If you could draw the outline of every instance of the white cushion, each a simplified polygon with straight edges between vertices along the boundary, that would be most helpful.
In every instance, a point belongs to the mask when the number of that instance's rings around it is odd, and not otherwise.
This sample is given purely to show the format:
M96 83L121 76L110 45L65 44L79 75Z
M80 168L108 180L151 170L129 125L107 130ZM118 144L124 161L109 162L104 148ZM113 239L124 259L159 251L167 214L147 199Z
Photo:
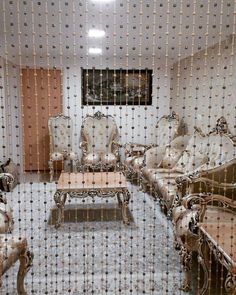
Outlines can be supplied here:
M100 156L98 154L94 153L91 153L87 154L84 158L85 165L86 164L91 164L93 165L99 162L100 160Z
M101 155L101 159L102 163L109 164L116 164L117 160L116 156L115 155L111 153L106 153L108 154L103 154Z

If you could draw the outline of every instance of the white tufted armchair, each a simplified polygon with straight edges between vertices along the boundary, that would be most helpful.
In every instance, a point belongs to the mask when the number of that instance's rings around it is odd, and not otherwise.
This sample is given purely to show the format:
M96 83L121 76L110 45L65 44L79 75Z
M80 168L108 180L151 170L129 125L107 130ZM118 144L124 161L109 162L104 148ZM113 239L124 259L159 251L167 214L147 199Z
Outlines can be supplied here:
M48 123L50 139L50 158L49 162L50 174L50 181L54 180L53 179L54 172L53 161L63 161L70 160L73 164L73 169L76 165L77 157L76 153L72 151L72 121L70 117L60 114L54 117L50 117Z
M98 111L93 116L87 115L83 122L81 130L80 147L82 150L82 157L81 161L82 165L82 168L95 170L114 169L118 164L120 159L119 154L119 150L118 137L119 139L118 129L115 121L113 117L109 115L105 115Z

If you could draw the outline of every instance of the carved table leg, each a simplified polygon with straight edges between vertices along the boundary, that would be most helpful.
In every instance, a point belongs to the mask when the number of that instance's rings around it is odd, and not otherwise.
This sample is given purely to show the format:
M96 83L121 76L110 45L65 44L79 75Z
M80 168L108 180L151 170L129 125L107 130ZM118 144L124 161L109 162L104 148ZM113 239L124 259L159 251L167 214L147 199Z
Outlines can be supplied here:
M125 191L122 193L117 194L119 195L118 200L120 199L121 200L120 196L122 195L122 215L123 221L125 225L129 225L130 222L129 221L127 214L127 210L129 202L130 196L129 192L127 191L129 190Z
M32 265L33 257L33 253L31 252L27 249L26 249L21 253L19 258L20 262L19 270L17 276L17 289L18 295L27 295L24 284L24 280L27 273Z
M59 228L64 221L64 208L67 196L67 193L66 193L62 191L56 191L55 195L54 196L54 200L58 209L58 216L57 221L55 227L55 228Z
M117 196L118 204L119 208L122 208L122 201L120 195L120 193L118 193Z
M209 266L210 268L209 261L209 249L205 242L204 241L203 237L201 237L199 243L198 257L198 261L201 265L204 273L204 276L203 285L199 293L199 295L203 295L208 293L207 292L209 285Z
M181 246L181 249L179 253L181 257L182 265L183 263L184 273L185 275L184 280L181 287L180 286L180 290L182 290L185 292L187 292L191 290L191 276L192 258L192 252L190 252L183 246Z
M232 295L236 295L236 269L234 269L232 273L231 270L227 275L225 282L225 289L227 293L227 294Z

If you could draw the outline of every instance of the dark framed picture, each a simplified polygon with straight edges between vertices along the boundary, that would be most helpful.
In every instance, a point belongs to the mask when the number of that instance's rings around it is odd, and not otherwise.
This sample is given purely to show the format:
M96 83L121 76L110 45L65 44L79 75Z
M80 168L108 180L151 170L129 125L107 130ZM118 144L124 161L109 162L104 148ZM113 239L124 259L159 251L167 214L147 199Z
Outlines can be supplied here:
M152 70L146 69L141 70L133 69L135 70L113 69L86 69L82 68L82 105L152 105Z

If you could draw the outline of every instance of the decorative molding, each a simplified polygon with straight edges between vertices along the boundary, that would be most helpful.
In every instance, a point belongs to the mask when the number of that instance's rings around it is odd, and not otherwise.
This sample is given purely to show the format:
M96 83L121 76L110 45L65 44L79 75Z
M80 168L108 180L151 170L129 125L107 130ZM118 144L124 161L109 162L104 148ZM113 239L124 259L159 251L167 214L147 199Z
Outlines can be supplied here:
M217 119L216 126L208 133L210 134L214 133L219 134L230 134L230 132L228 126L227 119L226 121L225 117L221 116L221 117Z
M171 121L175 120L179 121L179 115L176 115L178 114L174 111L172 111L170 115L164 115L160 120L163 118L168 119L166 120Z

